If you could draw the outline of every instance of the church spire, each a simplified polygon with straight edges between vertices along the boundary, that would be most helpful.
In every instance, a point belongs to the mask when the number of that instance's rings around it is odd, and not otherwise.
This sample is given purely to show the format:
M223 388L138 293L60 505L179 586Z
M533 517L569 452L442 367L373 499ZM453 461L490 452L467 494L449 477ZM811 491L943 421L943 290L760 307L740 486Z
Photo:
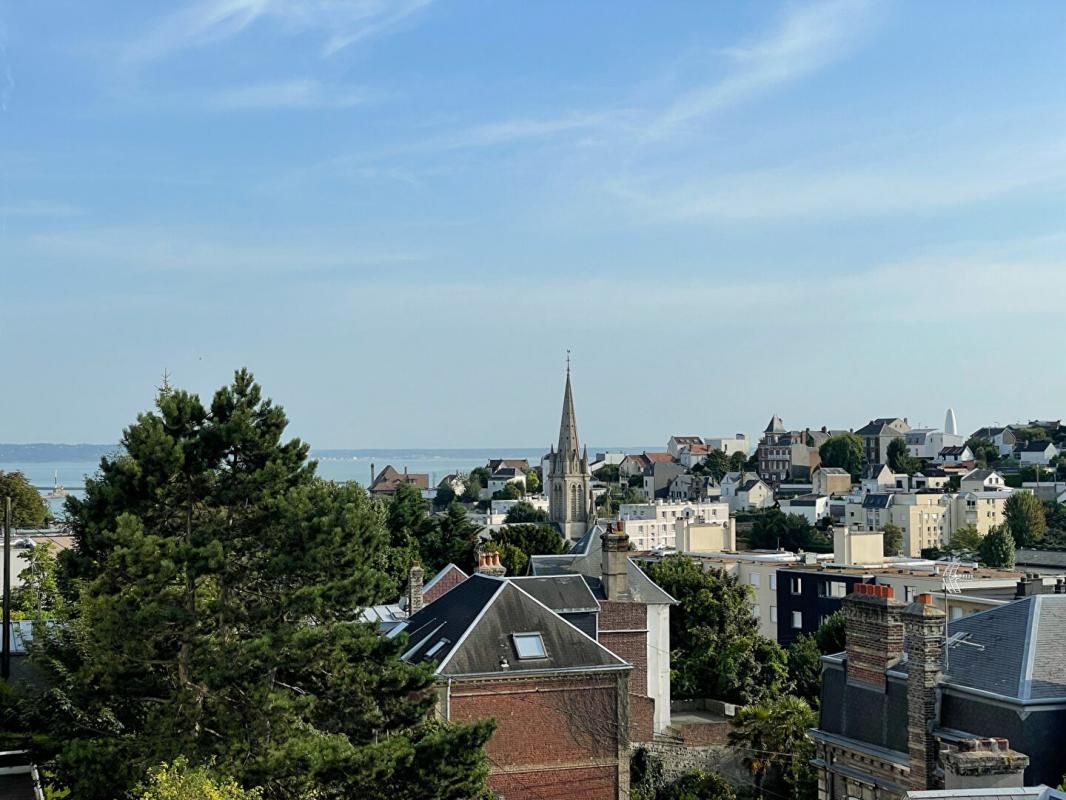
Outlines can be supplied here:
M569 353L568 355L566 380L557 452L564 455L578 455L579 449L578 436L576 426L576 418L573 401L570 376Z

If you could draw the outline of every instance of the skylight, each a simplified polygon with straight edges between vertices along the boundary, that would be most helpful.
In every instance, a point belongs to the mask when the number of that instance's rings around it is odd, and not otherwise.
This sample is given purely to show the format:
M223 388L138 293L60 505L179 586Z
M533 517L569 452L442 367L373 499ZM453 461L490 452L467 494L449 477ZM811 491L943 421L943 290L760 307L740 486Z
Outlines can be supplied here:
M448 639L441 639L432 646L426 653L426 657L433 657L437 653L448 643Z
M520 659L531 659L546 658L546 651L541 634L538 632L530 633L517 633L513 634L513 638L516 651Z

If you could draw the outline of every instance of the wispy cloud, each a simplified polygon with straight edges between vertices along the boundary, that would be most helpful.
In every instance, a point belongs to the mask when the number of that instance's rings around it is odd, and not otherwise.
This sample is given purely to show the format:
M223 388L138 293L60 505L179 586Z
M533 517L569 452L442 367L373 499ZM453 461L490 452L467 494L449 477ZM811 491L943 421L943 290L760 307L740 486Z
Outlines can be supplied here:
M1009 148L992 145L976 148L972 142L940 147L937 159L907 157L868 159L862 166L822 164L817 167L795 167L715 175L696 179L681 177L675 171L654 177L619 179L607 188L628 203L641 218L656 221L699 222L737 222L855 218L875 215L919 213L969 205L1021 190L1045 187L1066 187L1066 143L1030 141Z
M203 98L204 104L211 109L229 111L281 109L296 109L303 110L314 109L347 108L365 103L373 96L371 92L345 87L326 85L312 79L294 79L288 80L227 88L215 91Z
M271 21L290 34L314 33L322 37L322 55L330 56L360 41L392 29L408 17L429 5L433 0L199 0L166 17L144 35L127 46L122 54L129 63L143 63L162 59L183 50L222 42L240 34L255 23Z
M69 204L48 202L29 201L17 203L0 204L0 219L8 217L47 218L63 218L79 216L84 213L82 209Z
M661 139L711 114L777 87L805 77L847 55L860 43L872 27L871 3L867 0L825 0L799 6L782 18L771 33L746 45L729 48L723 52L731 62L729 73L723 77L681 94L654 119L644 132L644 139Z

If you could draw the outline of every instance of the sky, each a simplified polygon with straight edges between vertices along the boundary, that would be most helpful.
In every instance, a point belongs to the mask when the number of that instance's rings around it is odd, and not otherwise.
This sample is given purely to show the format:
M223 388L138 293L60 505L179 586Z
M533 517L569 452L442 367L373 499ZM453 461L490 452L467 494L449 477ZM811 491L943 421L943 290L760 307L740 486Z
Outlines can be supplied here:
M0 339L5 343L0 442L112 442L152 401L164 369L175 385L208 395L246 365L290 415L290 431L320 448L541 446L556 438L568 348L581 437L594 444L664 443L670 434L759 433L774 412L790 427L854 428L877 416L907 416L912 425L939 426L952 405L964 433L986 423L1066 417L1066 4L1057 0L998 3L854 0L620 3L613 0L225 0L107 2L0 0Z

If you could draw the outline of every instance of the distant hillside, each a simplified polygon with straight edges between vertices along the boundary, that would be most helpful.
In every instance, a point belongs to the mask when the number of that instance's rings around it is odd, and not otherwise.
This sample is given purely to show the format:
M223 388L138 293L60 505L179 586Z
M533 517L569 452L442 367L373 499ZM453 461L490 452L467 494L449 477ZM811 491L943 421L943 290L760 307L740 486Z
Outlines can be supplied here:
M117 450L119 445L109 444L58 444L50 443L8 444L0 443L0 463L39 463L62 462L97 462L102 457Z

